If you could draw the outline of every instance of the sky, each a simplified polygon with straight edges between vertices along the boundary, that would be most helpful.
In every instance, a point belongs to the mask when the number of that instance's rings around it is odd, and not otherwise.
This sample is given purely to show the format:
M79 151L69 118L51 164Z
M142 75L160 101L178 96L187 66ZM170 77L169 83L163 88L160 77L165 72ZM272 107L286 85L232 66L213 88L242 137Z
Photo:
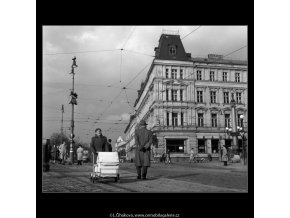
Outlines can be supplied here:
M71 72L72 58L76 57L77 68L75 68L74 85L75 91L78 95L78 103L74 108L75 127L74 131L76 139L83 143L89 143L94 134L95 128L101 128L104 135L115 143L119 136L125 139L124 130L128 124L130 115L134 112L133 107L141 81L145 79L154 56L154 48L158 46L158 42L163 30L178 31L186 52L191 53L192 57L205 57L209 54L229 55L224 59L247 60L247 47L241 48L247 45L247 26L43 26L43 70L42 74L43 80L43 138L50 138L52 133L60 132L62 114L60 106L64 105L63 122L64 131L68 136L72 111L69 94L72 87L72 76ZM121 88L126 86L126 90Z

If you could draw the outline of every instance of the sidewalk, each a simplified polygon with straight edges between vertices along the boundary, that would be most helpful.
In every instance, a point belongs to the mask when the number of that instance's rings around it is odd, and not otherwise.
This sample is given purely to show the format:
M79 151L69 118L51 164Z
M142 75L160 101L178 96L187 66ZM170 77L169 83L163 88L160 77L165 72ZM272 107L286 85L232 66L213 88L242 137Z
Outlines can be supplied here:
M181 162L172 162L171 165L179 166L192 167L204 168L213 169L236 170L234 171L247 172L248 170L248 165L244 165L243 161L242 161L239 163L227 163L227 166L224 166L224 163L217 160L214 160L210 162L200 163L195 163L193 162L191 163L183 161ZM160 163L160 162L155 163L151 162L151 166L161 166L159 165L168 166L171 164Z

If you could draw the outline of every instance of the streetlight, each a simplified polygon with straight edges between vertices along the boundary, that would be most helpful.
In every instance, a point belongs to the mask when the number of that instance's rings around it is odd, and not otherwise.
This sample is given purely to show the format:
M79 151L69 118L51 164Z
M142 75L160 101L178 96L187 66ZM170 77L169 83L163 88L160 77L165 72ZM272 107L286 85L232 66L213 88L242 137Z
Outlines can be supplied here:
M246 162L245 161L246 151L244 142L245 140L245 132L243 128L238 126L237 129L238 127L238 132L241 137L242 137L242 142L243 152L244 166ZM240 115L240 119L243 119L244 117L244 115ZM241 124L242 126L242 121Z
M74 92L74 77L75 73L74 72L74 68L78 67L76 63L76 57L75 57L71 60L73 60L73 63L71 67L71 73L73 77L72 78L72 90L70 94L71 98L70 104L72 104L72 109L71 126L71 132L70 136L71 140L70 147L70 157L69 164L73 164L73 150L74 136L75 138L74 131L74 105L77 105L77 100L76 102L77 97L77 93Z
M236 137L239 135L242 137L242 143L243 151L244 165L245 163L245 149L244 142L245 132L243 128L244 127L237 126L237 131L234 132L232 129L233 128L230 128L226 127L226 133L231 136ZM242 115L240 115L240 118L242 119L245 117ZM235 155L237 151L238 150L235 150Z

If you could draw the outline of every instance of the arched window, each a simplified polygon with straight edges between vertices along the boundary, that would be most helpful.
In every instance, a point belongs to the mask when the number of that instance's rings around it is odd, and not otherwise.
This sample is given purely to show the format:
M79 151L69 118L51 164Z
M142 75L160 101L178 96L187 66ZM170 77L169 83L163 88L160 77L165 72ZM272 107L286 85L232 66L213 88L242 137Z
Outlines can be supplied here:
M176 55L176 46L171 46L170 45L169 50L170 55Z

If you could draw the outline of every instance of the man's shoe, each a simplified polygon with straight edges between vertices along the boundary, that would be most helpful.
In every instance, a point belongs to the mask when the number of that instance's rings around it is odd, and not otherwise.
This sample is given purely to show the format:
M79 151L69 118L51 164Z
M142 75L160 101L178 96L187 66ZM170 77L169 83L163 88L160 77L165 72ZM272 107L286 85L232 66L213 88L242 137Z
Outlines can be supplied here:
M146 180L146 177L142 177L142 180Z
M137 180L138 178L140 181L141 177L142 176L137 176Z

